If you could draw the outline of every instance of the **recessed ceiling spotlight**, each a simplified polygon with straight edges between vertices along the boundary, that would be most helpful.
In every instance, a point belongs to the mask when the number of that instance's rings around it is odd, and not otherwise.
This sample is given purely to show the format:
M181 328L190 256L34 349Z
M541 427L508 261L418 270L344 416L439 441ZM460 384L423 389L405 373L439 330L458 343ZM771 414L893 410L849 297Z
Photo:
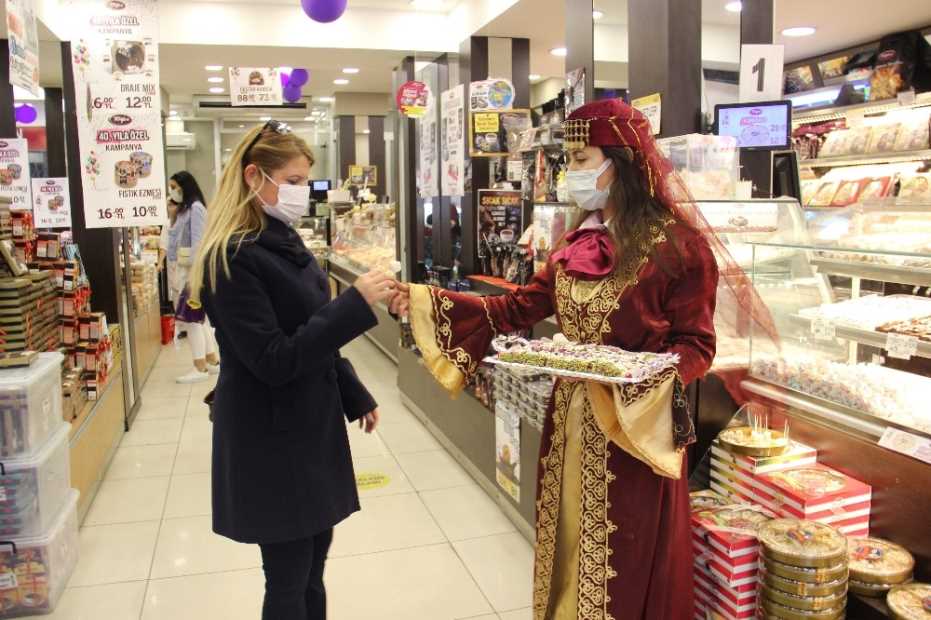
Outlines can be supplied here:
M782 30L782 35L788 37L802 37L814 35L816 31L816 28L807 26L803 26L799 27L793 27Z
M224 67L225 66L219 65L208 65L204 67L206 71L215 72L222 71Z
M213 76L215 77L210 77L206 80L210 83L223 83L224 79L224 78L217 76Z
M738 0L739 1L732 1L727 3L724 7L726 11L736 13L741 12L742 8L742 2Z
M179 114L178 111L173 109L174 110L170 110L169 115L173 117L178 115Z
M567 47L557 47L550 50L550 54L554 56L561 57L567 57Z
M540 80L542 76L538 74L530 74L528 77L530 81L536 81Z
M259 119L260 121L264 121L266 122L271 120L271 116L264 115L266 116L260 116Z
M333 84L341 86L343 85L347 85L351 82L348 79L340 78L333 80Z
M599 10L593 10L592 15L593 19L595 20L599 20L603 18L604 16L604 12Z
M342 69L342 73L351 75L360 73L360 69L355 67L347 67Z
M225 92L225 89L221 87L211 87L210 89L209 87L209 92L213 94L221 94Z
M318 101L322 103L331 103L335 101L335 98L331 96L322 96L317 98L317 102Z

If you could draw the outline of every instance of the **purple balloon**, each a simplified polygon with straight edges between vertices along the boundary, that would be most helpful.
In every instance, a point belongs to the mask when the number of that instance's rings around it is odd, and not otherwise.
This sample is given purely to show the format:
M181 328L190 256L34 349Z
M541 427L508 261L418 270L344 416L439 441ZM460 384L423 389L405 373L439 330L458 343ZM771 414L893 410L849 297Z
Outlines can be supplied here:
M323 23L330 23L340 18L343 14L346 8L347 0L301 0L301 4L304 11L309 17L315 21Z
M283 88L283 98L287 101L291 103L297 102L302 96L302 92L300 87L289 84L289 85Z
M309 80L309 73L307 69L297 68L292 71L290 78L289 84L292 86L303 87Z
M282 88L283 88L287 87L290 82L290 75L287 73L283 71L280 72L280 77Z
M23 104L15 108L15 117L17 122L24 124L31 124L37 119L38 113L34 106L27 104Z

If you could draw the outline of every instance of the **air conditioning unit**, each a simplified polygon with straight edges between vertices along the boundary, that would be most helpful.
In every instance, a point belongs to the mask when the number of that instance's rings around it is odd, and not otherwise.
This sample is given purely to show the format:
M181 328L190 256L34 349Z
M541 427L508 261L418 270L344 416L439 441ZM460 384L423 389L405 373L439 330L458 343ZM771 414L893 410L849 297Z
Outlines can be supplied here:
M185 132L181 132L179 133L166 133L166 149L171 150L194 150L196 147L196 137L193 133Z

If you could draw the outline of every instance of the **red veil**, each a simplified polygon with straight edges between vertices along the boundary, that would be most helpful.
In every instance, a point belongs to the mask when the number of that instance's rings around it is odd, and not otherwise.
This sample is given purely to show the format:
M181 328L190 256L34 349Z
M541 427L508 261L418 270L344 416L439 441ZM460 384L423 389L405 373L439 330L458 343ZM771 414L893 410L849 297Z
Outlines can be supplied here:
M721 376L732 396L741 404L747 400L738 386L746 374L749 361L749 341L752 332L754 347L769 348L778 347L778 337L771 314L754 287L752 281L736 261L701 212L682 178L660 151L647 118L640 112L617 98L590 103L574 111L565 122L565 149L572 150L592 146L629 148L648 181L651 194L680 221L690 225L704 236L715 255L720 272L715 319L715 326L719 342L746 342L746 357L743 364L711 369Z

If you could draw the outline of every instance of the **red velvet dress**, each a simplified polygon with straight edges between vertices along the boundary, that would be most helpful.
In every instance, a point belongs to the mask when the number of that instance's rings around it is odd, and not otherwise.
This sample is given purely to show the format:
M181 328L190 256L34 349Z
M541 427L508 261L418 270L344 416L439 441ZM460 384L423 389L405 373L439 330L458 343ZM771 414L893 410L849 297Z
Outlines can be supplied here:
M610 440L596 422L582 384L559 381L556 386L544 428L539 473L534 599L534 619L625 620L681 620L693 618L693 560L689 516L687 465L683 457L679 479L662 476ZM411 297L415 336L429 368L450 390L459 387L437 365L452 365L463 379L473 374L495 335L527 329L555 313L563 334L573 342L610 344L632 351L675 352L680 358L672 426L676 446L682 448L695 434L681 397L681 386L705 375L715 354L714 312L718 273L715 259L703 235L682 225L672 223L670 239L660 228L643 244L641 257L625 273L624 269L599 281L583 281L569 276L561 266L551 264L528 285L509 295L482 298L430 288ZM425 322L415 320L419 305L430 305L432 335L425 335ZM649 258L654 247L660 261Z

